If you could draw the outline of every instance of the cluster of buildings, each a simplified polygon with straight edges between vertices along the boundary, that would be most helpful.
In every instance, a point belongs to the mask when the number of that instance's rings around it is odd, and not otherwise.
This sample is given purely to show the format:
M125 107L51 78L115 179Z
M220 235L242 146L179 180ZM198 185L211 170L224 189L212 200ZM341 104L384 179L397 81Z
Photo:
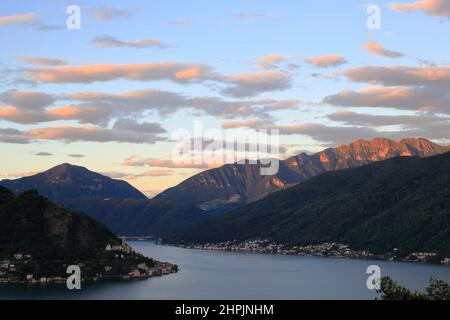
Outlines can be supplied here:
M105 248L103 253L98 255L95 259L78 263L78 266L81 268L83 281L101 281L115 279L125 280L144 279L155 276L160 276L178 272L178 266L165 262L160 262L145 257L137 253L123 240L120 245L108 244ZM33 259L31 255L18 253L0 262L0 283L22 283L33 284L66 283L68 275L65 273L67 266L71 263L68 261L56 261L52 262L55 275L38 276L30 272L30 270L38 270L40 262Z
M248 240L243 242L231 241L216 243L209 243L201 245L188 245L183 247L203 250L226 251L264 253L287 255L308 256L324 256L348 258L378 259L394 261L396 260L416 262L436 262L437 254L423 252L413 253L406 257L398 257L398 249L395 247L391 253L384 255L377 255L365 250L359 251L352 249L347 245L331 242L324 243L319 245L295 246L291 246L279 244L266 240ZM450 265L450 258L443 258L440 262L441 264Z
M177 267L169 263L165 262L159 262L153 267L149 267L147 264L143 263L138 264L135 268L131 270L127 278L130 279L143 279L155 276L160 276L168 274L178 272Z
M416 253L412 253L402 260L405 260L403 261L420 262L428 262L434 260L434 259L437 255L436 253L418 252ZM444 258L443 261L445 260Z
M31 273L22 274L21 267L32 263L32 255L18 253L13 255L10 259L0 261L0 283L27 283L34 284L61 283L65 283L66 279L60 276L44 277L37 277Z
M331 242L318 245L298 246L289 246L275 243L268 240L249 240L242 242L235 242L231 241L218 243L209 243L202 245L187 246L194 249L225 251L264 253L287 255L308 256L330 256L337 257L360 258L367 258L374 257L374 255L367 251L356 251L351 249L346 245Z

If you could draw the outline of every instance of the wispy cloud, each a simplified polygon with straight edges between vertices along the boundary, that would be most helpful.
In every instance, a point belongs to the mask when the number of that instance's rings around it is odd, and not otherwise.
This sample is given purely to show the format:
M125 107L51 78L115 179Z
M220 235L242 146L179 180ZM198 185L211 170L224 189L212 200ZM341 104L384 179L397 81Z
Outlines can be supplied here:
M319 68L324 68L335 67L341 65L348 63L347 62L344 58L338 55L328 55L326 56L322 56L307 58L306 57L305 62Z
M108 6L101 6L103 7L91 8L89 11L90 15L95 19L101 21L106 21L114 19L124 18L128 18L132 17L132 13L130 10L126 9Z
M64 29L66 25L58 24L47 24L41 20L39 14L32 12L27 12L29 13L24 13L5 16L0 16L0 26L17 25L29 26L33 28L38 31L51 31Z
M248 118L257 117L261 119L270 120L272 111L294 109L302 102L294 99L277 100L273 99L225 100L218 97L190 97L174 92L147 89L116 94L97 92L77 92L57 97L57 102L69 100L76 103L54 106L49 106L55 102L53 96L38 92L27 92L9 91L0 95L0 100L5 101L9 104L0 108L0 119L23 124L30 124L61 120L76 120L80 122L106 126L115 118L129 117L138 118L148 111L152 111L164 116L186 109L196 111L223 119Z
M168 48L167 44L159 40L155 39L144 39L128 41L121 40L115 37L109 36L104 36L100 37L97 37L91 40L92 44L98 47L104 47L108 48L115 47L124 47L141 49L143 48L156 47L162 49Z
M197 22L196 20L184 19L178 19L174 21L174 24L178 26L188 26L193 24Z
M221 93L238 98L251 97L258 95L265 92L284 90L291 88L293 83L294 74L288 71L276 70L270 70L259 72L238 74L229 76L218 73L209 64L193 63L164 62L160 63L134 64L103 64L76 66L40 66L31 68L26 71L31 80L47 83L86 83L110 81L114 80L123 79L139 81L153 81L166 80L184 84L191 83L209 83L214 82L223 86L219 89Z
M38 152L34 154L37 156L53 156L53 154L48 152Z
M272 69L277 68L280 63L290 61L294 58L291 56L276 54L271 54L265 56L257 61L258 64L260 68L265 69Z
M69 154L68 156L72 158L83 158L86 156L82 154Z
M56 100L53 96L42 92L24 91L11 90L1 93L0 94L0 102L17 107L21 109L33 110L37 110L42 109L52 104Z
M16 57L19 61L31 64L42 65L54 65L52 66L61 65L66 65L67 61L62 59L50 58L27 56L22 55Z
M354 82L371 84L370 87L357 90L344 90L334 95L327 96L323 101L324 103L344 107L384 107L398 109L411 110L432 111L450 115L450 94L448 88L450 85L450 68L446 66L429 66L417 67L395 66L386 67L372 66L349 69L346 73L347 78Z
M293 83L293 76L290 72L278 70L272 70L270 71L265 71L253 73L238 74L227 78L227 81L231 86L222 90L224 94L239 98L250 97L254 96L262 92L276 91L281 90L286 90L292 87Z
M279 18L263 13L235 13L233 16L238 19L248 20L252 21L261 20L276 20Z
M166 130L161 127L159 123L138 123L129 119L118 119L111 128L104 128L96 126L87 125L77 126L54 126L50 127L34 128L24 131L10 128L4 129L0 129L0 142L24 144L33 141L46 140L50 141L55 140L67 143L83 141L98 142L113 142L143 144L153 144L158 141L164 141L168 140L165 136Z
M365 45L366 50L371 54L373 55L386 57L391 58L399 58L405 56L400 52L392 51L385 48L379 43L375 41L368 41Z
M447 0L418 0L418 1L406 3L399 3L395 2L389 4L389 7L395 11L404 12L421 11L428 15L433 16L444 17L450 20L450 2Z
M163 62L161 63L133 64L101 64L76 66L36 67L28 70L29 76L33 79L49 83L90 83L100 81L109 81L119 79L138 80L142 81L157 80L171 80L177 82L188 82L212 79L216 78L210 66L203 64L197 64L170 62Z
M32 12L27 12L29 13L24 13L20 14L5 16L0 16L0 26L3 25L33 25L37 23L39 19L37 14Z
M171 160L151 158L140 158L135 155L133 155L123 161L122 164L123 166L136 167L156 167L160 168L183 169L206 169L211 167L207 164L202 162L198 164L194 163L178 163Z

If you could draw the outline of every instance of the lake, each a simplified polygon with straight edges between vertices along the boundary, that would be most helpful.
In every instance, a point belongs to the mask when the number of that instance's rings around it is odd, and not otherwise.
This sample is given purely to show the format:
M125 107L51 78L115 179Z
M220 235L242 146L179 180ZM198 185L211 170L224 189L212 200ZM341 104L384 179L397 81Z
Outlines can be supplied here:
M147 279L142 281L83 284L81 291L69 291L63 286L34 286L0 285L0 299L194 299L366 299L374 299L376 292L367 289L366 282L367 277L366 270L369 265L379 265L383 275L388 275L409 288L423 291L431 277L450 282L450 267L446 266L409 263L315 257L304 257L243 253L203 251L156 245L152 242L137 241L130 243L135 250L155 259L179 264L180 272L166 276Z

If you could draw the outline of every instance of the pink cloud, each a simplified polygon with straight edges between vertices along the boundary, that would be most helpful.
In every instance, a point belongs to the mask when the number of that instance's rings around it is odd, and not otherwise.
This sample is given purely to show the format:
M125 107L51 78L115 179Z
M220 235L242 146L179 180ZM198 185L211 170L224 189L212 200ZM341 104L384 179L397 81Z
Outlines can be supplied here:
M392 9L396 11L402 12L421 11L428 15L433 16L438 16L443 17L450 18L450 2L447 0L418 0L418 1L407 3L390 3L389 6Z
M366 50L371 54L373 55L386 57L391 58L396 58L403 57L403 54L399 52L389 50L385 48L379 43L375 41L368 41L365 46Z
M33 24L37 22L38 18L37 14L36 13L28 12L30 13L26 13L14 15L4 16L0 16L0 26L2 25L23 24Z
M321 56L309 58L305 59L305 62L309 64L313 65L319 68L323 68L334 67L347 63L347 61L342 57L338 55L329 55L325 56Z

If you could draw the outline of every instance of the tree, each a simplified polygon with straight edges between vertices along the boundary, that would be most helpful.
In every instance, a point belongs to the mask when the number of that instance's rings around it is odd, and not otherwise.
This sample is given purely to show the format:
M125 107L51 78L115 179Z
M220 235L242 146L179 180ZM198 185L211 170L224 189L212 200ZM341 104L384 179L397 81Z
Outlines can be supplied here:
M412 292L412 291L400 285L389 277L383 277L381 280L381 288L376 292L380 295L378 299L385 300L450 300L450 285L444 281L439 280L431 278L428 286L425 293L421 293L416 291Z

